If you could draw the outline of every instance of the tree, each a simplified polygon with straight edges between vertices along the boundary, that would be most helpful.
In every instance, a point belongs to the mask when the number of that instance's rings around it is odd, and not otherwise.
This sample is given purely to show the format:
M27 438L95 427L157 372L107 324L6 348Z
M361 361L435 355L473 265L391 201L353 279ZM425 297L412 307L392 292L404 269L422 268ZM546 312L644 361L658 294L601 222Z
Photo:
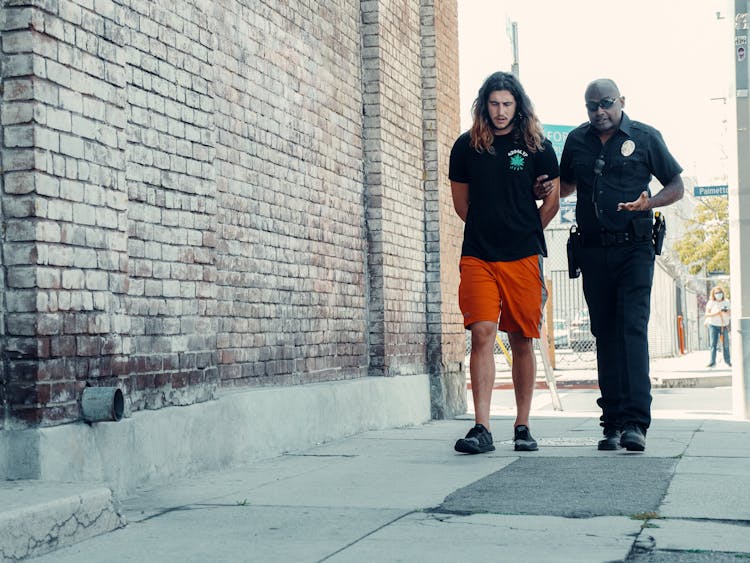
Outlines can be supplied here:
M687 221L685 235L673 245L683 265L688 266L688 271L692 274L696 274L702 271L721 271L729 273L729 238L728 197L714 197L702 198L696 207L692 218Z

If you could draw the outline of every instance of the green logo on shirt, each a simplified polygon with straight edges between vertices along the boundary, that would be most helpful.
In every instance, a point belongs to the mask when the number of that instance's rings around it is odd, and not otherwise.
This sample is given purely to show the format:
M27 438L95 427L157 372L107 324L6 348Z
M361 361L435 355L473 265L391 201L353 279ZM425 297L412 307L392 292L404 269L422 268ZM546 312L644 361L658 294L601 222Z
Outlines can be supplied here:
M510 160L509 164L509 168L513 171L519 171L523 169L525 164L525 159L529 156L526 152L520 149L514 149L507 154Z

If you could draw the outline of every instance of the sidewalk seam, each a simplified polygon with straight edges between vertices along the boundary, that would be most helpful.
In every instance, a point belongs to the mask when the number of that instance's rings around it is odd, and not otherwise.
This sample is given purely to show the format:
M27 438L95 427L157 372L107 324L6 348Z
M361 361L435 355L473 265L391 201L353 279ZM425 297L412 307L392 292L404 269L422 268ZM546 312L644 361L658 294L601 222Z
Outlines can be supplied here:
M389 526L410 515L423 512L418 509L416 510L411 510L387 522L365 534L317 561L316 563L321 563L344 551L368 537Z

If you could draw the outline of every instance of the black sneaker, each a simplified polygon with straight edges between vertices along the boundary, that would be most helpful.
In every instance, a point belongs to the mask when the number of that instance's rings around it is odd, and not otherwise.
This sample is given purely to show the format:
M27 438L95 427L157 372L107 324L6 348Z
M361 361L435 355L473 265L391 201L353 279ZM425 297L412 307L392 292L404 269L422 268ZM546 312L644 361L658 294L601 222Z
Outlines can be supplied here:
M626 423L623 429L620 442L620 445L630 451L644 451L646 441L644 429L640 427L640 425L633 423Z
M610 451L620 449L621 431L616 428L604 428L603 433L604 437L598 443L598 450L603 451Z
M475 454L484 453L495 450L491 433L481 424L477 424L470 429L465 438L459 439L455 444L454 449L458 452L469 454Z
M514 451L535 451L539 449L537 443L531 435L529 429L526 425L517 425L514 430Z

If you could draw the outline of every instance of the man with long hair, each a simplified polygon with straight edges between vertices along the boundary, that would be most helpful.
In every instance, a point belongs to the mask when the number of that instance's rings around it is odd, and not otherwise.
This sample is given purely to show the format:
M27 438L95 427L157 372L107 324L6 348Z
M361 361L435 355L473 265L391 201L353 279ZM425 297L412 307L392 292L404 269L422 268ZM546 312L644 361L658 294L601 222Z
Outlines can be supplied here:
M458 137L451 152L449 175L455 211L465 223L460 266L459 305L463 315L465 327L471 331L470 371L475 414L475 426L454 445L456 451L473 455L495 450L490 429L490 406L495 377L494 345L497 329L507 332L512 354L512 373L517 411L514 427L514 449L518 451L535 451L538 445L529 431L529 416L536 375L536 364L532 339L539 337L546 292L542 274L542 258L547 252L543 231L559 209L558 162L550 142L544 137L541 124L521 84L512 74L497 71L484 81L472 106L473 122L471 129ZM545 174L550 188L538 208L532 187L537 178Z

